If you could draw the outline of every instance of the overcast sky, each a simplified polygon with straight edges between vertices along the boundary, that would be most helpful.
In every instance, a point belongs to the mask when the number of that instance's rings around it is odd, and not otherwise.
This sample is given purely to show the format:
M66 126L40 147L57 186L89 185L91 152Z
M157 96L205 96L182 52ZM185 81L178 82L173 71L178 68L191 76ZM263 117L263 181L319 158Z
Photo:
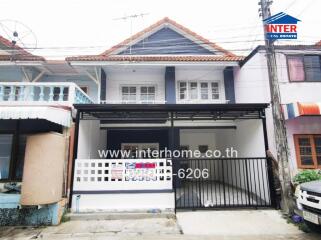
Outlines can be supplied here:
M166 16L189 28L201 35L238 54L243 54L254 48L262 37L262 27L261 20L258 15L258 0L199 0L195 1L185 0L120 0L114 1L99 0L0 0L0 23L11 25L4 19L17 20L30 28L36 35L38 49L32 52L50 58L62 58L67 55L92 54L97 54L130 36L131 32L134 33L150 25ZM321 39L321 0L274 0L272 7L272 15L283 11L302 20L298 27L298 40L291 43L314 43ZM139 17L132 20L132 32L131 29L131 20L116 20L128 15L146 13L145 17ZM31 46L34 42L33 37L27 36L25 45ZM1 30L0 34L5 35Z

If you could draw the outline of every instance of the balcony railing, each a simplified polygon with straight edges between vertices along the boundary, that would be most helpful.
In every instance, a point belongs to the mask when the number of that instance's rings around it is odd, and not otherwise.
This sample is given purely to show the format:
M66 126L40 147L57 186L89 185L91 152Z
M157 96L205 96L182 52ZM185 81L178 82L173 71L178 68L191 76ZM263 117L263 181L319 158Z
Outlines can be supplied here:
M7 105L11 104L20 105L28 104L39 105L60 105L71 106L74 104L80 104L93 103L89 96L84 92L74 83L69 83L53 82L47 83L43 82L39 83L19 82L0 82L0 105Z

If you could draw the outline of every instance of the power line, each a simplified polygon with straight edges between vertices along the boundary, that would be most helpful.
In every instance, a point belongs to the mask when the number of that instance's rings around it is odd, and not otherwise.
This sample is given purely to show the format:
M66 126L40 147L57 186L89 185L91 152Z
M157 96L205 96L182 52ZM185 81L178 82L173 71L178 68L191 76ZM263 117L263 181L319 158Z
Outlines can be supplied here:
M28 50L33 50L60 49L72 49L70 50L77 49L81 50L83 49L104 48L108 48L107 46L103 45L98 45L96 46L62 46L52 47L48 46L44 47L27 47L23 49ZM210 44L202 42L198 41L194 41L196 42L186 43L178 43L170 45L160 46L159 47L155 46L150 46L154 49L165 49L175 47L181 47L192 46L196 44L201 46L204 45L208 46ZM217 44L226 43L224 44L245 43L252 43L264 41L264 39L258 39L256 40L244 40L230 41L214 42ZM313 40L297 40L295 45L298 45L298 43L312 43L310 44L305 44L308 45L314 45L316 41L317 41L321 38L316 38ZM122 44L118 46L121 47L127 47L132 46L134 45L128 44ZM150 42L154 44L160 43L164 43L167 41L152 41L154 42ZM138 47L134 49L141 50L146 49L146 45L145 47ZM294 43L291 41L285 41L286 45L290 45L287 43ZM2 50L13 51L10 49L4 49ZM279 45L282 46L282 44Z
M312 4L313 2L314 4L315 0L311 0L301 11L298 15L298 17L302 15L301 14L307 10Z

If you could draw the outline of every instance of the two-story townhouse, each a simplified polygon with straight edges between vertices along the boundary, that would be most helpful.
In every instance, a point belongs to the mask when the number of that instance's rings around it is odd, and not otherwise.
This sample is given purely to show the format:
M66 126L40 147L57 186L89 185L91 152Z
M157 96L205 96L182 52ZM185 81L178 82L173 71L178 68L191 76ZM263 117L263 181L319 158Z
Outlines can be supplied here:
M289 165L292 177L301 169L320 169L321 165L320 148L321 150L321 124L320 107L321 97L320 93L321 89L321 49L319 44L313 45L305 45L275 46L276 51L277 69L280 90L281 100L287 133L287 138L289 153ZM235 71L235 83L236 101L241 102L270 102L270 95L268 73L264 47L259 45L241 64L241 68ZM272 114L270 109L266 112L267 116L267 125L270 148L271 152L276 156L276 151L274 139L274 131Z
M73 157L69 154L69 147L72 143L73 133L73 103L87 103L91 102L90 98L80 89L87 90L89 85L96 87L92 80L85 74L78 73L65 62L47 61L42 57L33 55L6 39L0 36L0 225L30 225L57 224L60 220L68 194L68 159ZM79 86L72 82L76 79Z
M120 211L127 210L212 208L229 207L266 207L275 205L271 166L266 154L268 146L265 118L265 110L268 106L267 101L254 101L250 103L236 101L237 94L234 85L234 72L243 58L235 55L168 18L165 18L104 52L98 55L68 57L66 61L78 72L87 72L98 85L97 97L100 101L95 104L76 104L75 136L72 186L70 206L74 212L103 210ZM190 156L174 155L174 150L190 150L200 156ZM138 153L155 150L160 154L144 156L137 155ZM210 150L218 150L219 155L206 155ZM237 154L230 156L227 151L232 149L237 150ZM166 149L173 151L165 155L161 155ZM125 152L130 155L120 155Z

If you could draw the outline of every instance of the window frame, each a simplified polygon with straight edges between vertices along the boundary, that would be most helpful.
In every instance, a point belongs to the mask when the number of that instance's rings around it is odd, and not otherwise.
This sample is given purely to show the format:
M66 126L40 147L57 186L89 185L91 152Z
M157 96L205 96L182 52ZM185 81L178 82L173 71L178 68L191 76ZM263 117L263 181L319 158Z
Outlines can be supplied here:
M124 104L137 103L138 96L137 87L138 86L130 85L125 85L120 87L120 92L121 102ZM133 102L130 100L123 100L123 88L128 88L128 96L132 96L130 94L130 88L135 88L135 100Z
M5 178L0 179L0 182L9 182L13 181L20 182L22 181L22 178L16 178L16 172L18 164L19 145L19 141L21 133L19 131L19 126L17 122L17 126L15 129L9 130L0 130L0 134L11 134L13 135L11 145L12 143L11 150L9 167L9 171L8 178L3 179Z
M307 80L306 71L306 67L304 63L304 57L307 56L318 56L320 61L320 72L321 70L321 55L315 54L290 54L286 55L286 64L287 68L288 80L290 83L309 83L307 82L316 83L321 83L321 78L320 81L313 81ZM303 65L304 76L304 80L302 81L292 81L290 78L289 60L290 57L300 57L302 61Z
M218 80L203 80L199 81L191 80L179 80L176 85L177 89L176 92L176 96L177 102L204 102L202 103L211 102L222 102L223 93L222 88L222 81ZM195 99L191 99L190 96L190 84L196 82L197 84L197 98ZM218 99L214 99L213 97L212 90L212 83L217 83L218 85L218 93L217 93L219 97ZM202 83L206 83L207 85L207 99L202 99L202 86L201 88ZM186 92L185 96L186 98L185 99L181 99L180 97L181 89L180 87L181 83L185 83Z
M14 154L13 154L15 147L15 141L16 143L15 136L15 131L13 130L0 130L0 135L3 135L8 134L12 135L11 145L11 149L9 165L8 174L8 178L2 178L1 177L0 182L6 182L10 181L15 174L12 174L14 167L14 162L17 162L13 160L14 158Z
M139 98L139 102L142 103L147 103L145 104L151 103L155 103L156 99L156 87L154 86L145 86L141 85L143 86L139 86L139 95L136 96ZM154 100L142 100L142 96L145 95L146 95L148 99L150 96L154 96ZM154 94L151 94L151 92L149 92L149 88L154 88ZM142 93L142 88L146 88L147 92L143 94ZM137 93L137 88L136 91Z
M178 94L177 92L178 99L184 101L188 99L188 83L183 81L179 81L181 82L178 82L177 87L178 85L177 89L178 87ZM185 90L184 95L184 99L181 99L181 93L182 95L181 90L181 83L185 84L185 88L184 86Z
M152 104L156 102L157 100L157 85L149 84L142 84L136 85L130 84L132 85L123 84L125 85L120 85L120 102L123 104L142 104L140 103L148 104ZM144 87L148 87L146 88L153 87L154 87L155 91L155 97L154 101L145 101L141 100L141 88ZM136 89L136 95L135 100L134 102L130 101L124 101L123 98L123 87L135 87Z
M202 81L201 83L200 81L199 88L199 95L200 93L199 99L203 101L210 100L211 93L210 90L211 86L212 88L212 83L210 82L206 82ZM202 90L202 84L207 84L207 98L203 99L202 96L202 94L205 94L206 92L203 93Z
M316 148L314 138L317 137L321 137L321 134L294 134L293 136L296 155L297 164L298 168L303 169L321 169L321 165L318 164L317 156L319 156L316 153ZM300 149L299 140L300 136L301 137L309 138L310 140L312 152L312 157L313 165L303 165L301 159Z

